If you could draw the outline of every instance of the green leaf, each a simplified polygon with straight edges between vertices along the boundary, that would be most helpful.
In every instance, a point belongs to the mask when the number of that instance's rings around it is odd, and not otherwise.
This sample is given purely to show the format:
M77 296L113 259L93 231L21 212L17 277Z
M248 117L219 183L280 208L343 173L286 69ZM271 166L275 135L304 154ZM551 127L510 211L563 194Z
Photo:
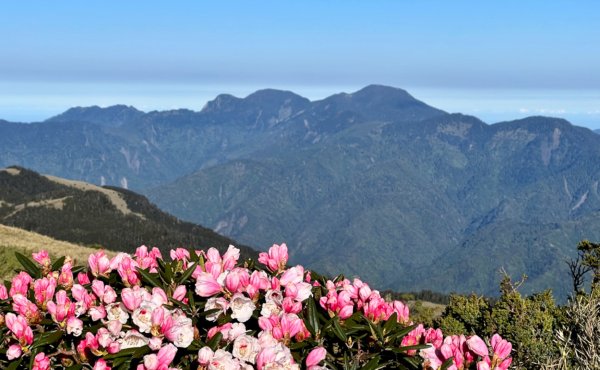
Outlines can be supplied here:
M384 342L383 334L381 326L370 321L371 320L366 319L367 322L370 328L372 334L375 338L376 339L382 343Z
M445 370L449 368L453 363L453 357L452 357L447 360L441 365L440 370Z
M41 335L35 342L32 346L31 349L35 349L45 345L56 343L58 341L62 338L63 332L59 330L55 330L57 331L46 332Z
M388 333L393 330L396 326L398 326L397 318L397 314L395 311L388 319L386 323L384 324L383 328L383 332L387 334Z
M334 317L332 320L332 326L334 333L338 338L344 342L348 341L347 340L347 336L340 324L339 321L338 317Z
M6 369L7 370L16 370L22 362L24 357L20 357L19 360L15 361L12 361Z
M73 365L67 368L66 370L79 370L83 368L83 365L81 364L77 364Z
M181 284L191 277L194 272L196 268L196 265L193 265L187 269L178 280L178 284Z
M221 340L223 336L224 335L220 332L219 332L213 336L207 343L208 346L214 351L216 351Z
M393 334L392 334L390 339L398 339L402 338L418 326L418 324L414 324L410 326L408 326L406 327Z
M421 345L416 345L406 346L395 348L391 348L392 351L399 353L404 353L410 350L416 350L425 349L430 347L430 345L426 344L419 344Z
M21 254L17 252L15 252L15 256L22 266L23 266L24 270L32 276L38 278L42 277L41 276L41 270L28 258Z
M373 357L366 365L361 368L363 370L373 370L380 369L385 367L385 365L381 365L379 364L380 358L380 356L376 355L378 356Z
M314 330L310 333L314 336L319 332L320 328L319 321L317 315L317 309L314 300L309 298L308 300L307 307L307 324Z
M145 270L138 267L137 266L137 270L145 281L150 284L156 287L161 287L162 284L160 282L157 278L158 274L153 274Z
M66 258L64 255L63 257L61 257L53 263L51 267L52 267L52 271L55 271L61 268L63 265Z

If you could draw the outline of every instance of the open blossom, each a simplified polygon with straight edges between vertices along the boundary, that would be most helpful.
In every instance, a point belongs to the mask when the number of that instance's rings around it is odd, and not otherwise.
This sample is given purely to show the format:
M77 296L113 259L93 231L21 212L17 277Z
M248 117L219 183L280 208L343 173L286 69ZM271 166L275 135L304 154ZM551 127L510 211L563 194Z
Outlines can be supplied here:
M212 274L205 272L201 272L196 281L196 286L195 290L196 294L202 297L210 297L222 291L222 287L217 280Z
M257 355L261 348L258 339L248 335L243 334L237 337L234 342L232 352L233 356L239 359L249 363L254 364Z
M33 344L33 332L31 328L28 324L25 318L21 315L17 316L12 313L8 313L5 317L6 327L11 331L22 346L29 345Z
M57 285L57 281L52 277L48 278L37 279L34 283L34 294L36 302L39 306L45 307L47 301L51 299L54 295L55 290Z
M160 349L157 354L151 354L144 356L144 368L148 370L168 370L169 366L175 357L177 352L177 348L171 344L168 344Z
M33 281L32 277L24 271L22 271L12 279L11 286L9 293L9 296L12 297L16 294L20 294L26 296L29 288L29 284Z
M77 337L81 335L82 334L83 326L83 321L79 319L74 316L72 316L67 319L67 333L73 335Z
M48 358L42 351L35 356L33 364L32 370L46 370L50 369L50 358Z
M165 336L176 346L181 348L185 348L190 345L194 338L194 332L192 320L184 315L175 315L173 325L166 333Z
M22 354L22 350L21 346L17 344L14 344L10 346L9 347L6 354L9 361L20 357Z
M236 293L232 298L230 303L230 307L232 311L231 317L237 320L242 323L248 321L252 315L256 307L252 300L240 293Z
M278 245L274 244L269 250L268 253L260 253L259 256L258 261L266 266L273 272L278 272L284 270L288 260L288 249L285 243L284 244Z
M35 261L42 266L46 268L50 266L51 262L47 251L45 250L41 250L40 252L36 253L32 253L32 257L34 261Z
M204 311L206 311L218 309L218 310L206 316L206 320L212 322L216 321L221 314L225 314L229 306L229 302L223 297L212 297L207 300L205 306Z

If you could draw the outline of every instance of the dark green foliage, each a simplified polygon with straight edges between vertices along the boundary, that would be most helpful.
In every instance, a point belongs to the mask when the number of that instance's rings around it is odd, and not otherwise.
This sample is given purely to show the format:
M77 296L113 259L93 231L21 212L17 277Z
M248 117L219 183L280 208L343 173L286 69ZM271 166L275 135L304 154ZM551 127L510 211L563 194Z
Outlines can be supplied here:
M119 193L133 213L125 214L118 210L105 194L97 191L85 191L59 184L24 168L15 168L21 172L17 175L0 172L0 200L11 204L0 209L0 222L53 237L57 239L88 245L102 246L108 249L131 252L141 245L156 246L166 254L170 249L178 247L206 249L213 246L223 251L231 244L235 244L241 250L242 258L256 256L256 252L248 247L241 245L206 228L182 221L159 210L144 197L129 191L117 188L109 188ZM49 205L34 205L32 204L55 199L64 199L59 209Z
M560 328L564 321L563 309L556 304L550 290L524 297L517 289L522 283L515 284L506 275L501 284L501 294L498 300L490 301L482 297L475 295L466 296L452 295L444 313L437 321L436 325L440 327L445 334L476 333L489 337L496 332L513 344L513 360L517 368L524 369L539 368L544 361L559 355L559 349L555 341L555 331Z

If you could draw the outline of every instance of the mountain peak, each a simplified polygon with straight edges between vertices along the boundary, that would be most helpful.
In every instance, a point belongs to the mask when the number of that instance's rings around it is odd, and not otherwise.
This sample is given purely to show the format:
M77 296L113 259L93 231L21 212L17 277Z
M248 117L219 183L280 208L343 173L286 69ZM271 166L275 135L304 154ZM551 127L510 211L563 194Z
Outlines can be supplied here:
M416 99L403 89L380 85L373 84L365 87L353 93L342 93L331 96L316 103L328 108L334 106L339 110L356 112L368 119L372 119L386 121L419 121L448 113L430 106Z
M98 124L105 126L117 127L136 119L145 114L145 113L131 106L121 105L115 105L102 108L94 104L94 106L82 107L78 106L69 109L63 113L45 120L48 122L67 122L71 121L78 122L86 122Z

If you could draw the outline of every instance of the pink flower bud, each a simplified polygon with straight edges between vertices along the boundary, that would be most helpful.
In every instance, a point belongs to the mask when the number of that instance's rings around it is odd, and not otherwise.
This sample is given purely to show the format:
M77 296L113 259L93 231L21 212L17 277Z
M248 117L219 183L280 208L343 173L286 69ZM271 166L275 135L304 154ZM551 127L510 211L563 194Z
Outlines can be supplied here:
M470 350L474 353L482 357L488 356L489 355L488 348L484 341L479 337L475 335L469 338L466 342L469 349Z
M198 353L198 362L203 366L207 366L212 359L214 355L214 353L210 347L204 346L206 347L201 348Z
M317 366L319 363L325 359L327 353L325 349L322 347L317 347L312 350L309 354L306 359L306 365L309 370L312 366Z
M21 346L17 344L10 345L6 353L8 360L10 361L12 360L20 357L22 353Z

